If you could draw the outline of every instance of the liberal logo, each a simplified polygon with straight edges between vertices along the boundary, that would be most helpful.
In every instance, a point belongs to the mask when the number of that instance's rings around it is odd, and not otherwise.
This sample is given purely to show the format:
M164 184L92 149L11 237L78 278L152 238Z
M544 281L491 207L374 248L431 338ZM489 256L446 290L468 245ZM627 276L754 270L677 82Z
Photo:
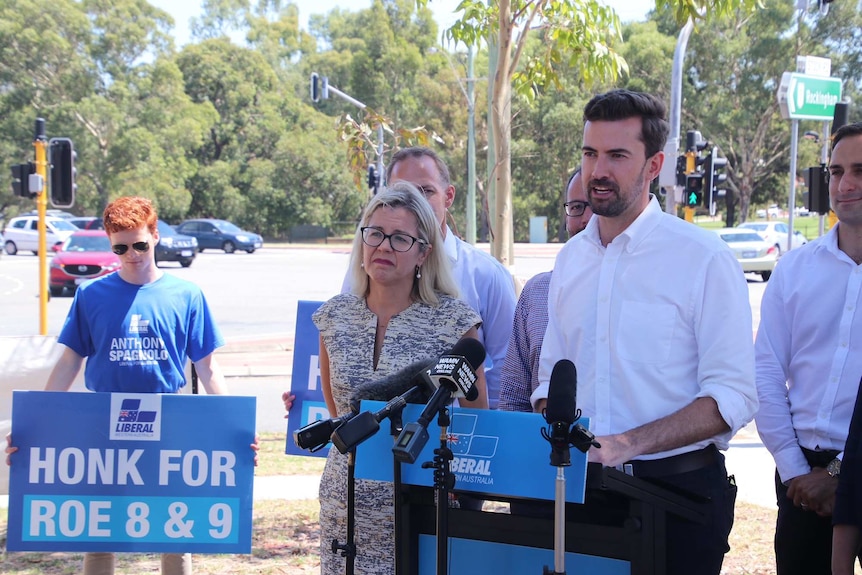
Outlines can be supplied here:
M140 314L133 314L130 319L129 333L134 334L145 334L149 332L149 320L144 320Z
M478 415L454 412L452 416L449 431L449 446L455 456L450 465L451 471L456 474L457 481L464 483L480 483L486 485L494 485L491 469L491 462L496 453L500 437L476 433Z
M113 393L111 403L111 420L110 440L143 440L156 441L160 440L160 432L161 396L157 394L123 394Z

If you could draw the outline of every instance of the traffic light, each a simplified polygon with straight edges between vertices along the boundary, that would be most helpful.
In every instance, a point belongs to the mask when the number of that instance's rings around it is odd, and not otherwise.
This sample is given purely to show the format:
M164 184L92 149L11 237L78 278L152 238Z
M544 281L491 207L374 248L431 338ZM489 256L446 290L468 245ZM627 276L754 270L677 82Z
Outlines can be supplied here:
M323 99L328 99L329 95L328 77L322 77L318 74L313 72L311 75L310 93L312 102L316 103Z
M50 183L50 192L51 204L58 208L67 208L74 205L77 186L76 181L76 170L75 166L76 154L74 150L72 140L68 138L52 138L49 143Z
M686 183L686 167L687 159L685 155L677 155L676 178L676 185L681 187L685 187Z
M807 168L804 174L805 182L807 189L806 207L811 212L815 212L821 214L827 214L830 210L830 203L828 185L828 172L825 164L820 166Z
M715 215L715 205L718 192L718 186L727 180L727 175L721 172L727 168L727 159L718 156L718 148L713 146L710 152L706 157L704 161L704 193L708 199L709 210L711 215Z
M685 196L685 205L689 207L696 207L702 204L703 196L703 174L697 173L694 173L686 175Z
M12 182L12 189L15 196L23 197L31 199L36 197L36 192L31 193L29 187L29 176L36 173L35 164L29 162L24 164L18 164L11 166Z
M311 73L311 83L310 88L311 100L315 103L319 102L320 98L320 76L316 73Z
M374 194L376 194L379 188L380 184L380 175L377 170L374 164L368 166L367 177L367 181L369 189L371 189Z

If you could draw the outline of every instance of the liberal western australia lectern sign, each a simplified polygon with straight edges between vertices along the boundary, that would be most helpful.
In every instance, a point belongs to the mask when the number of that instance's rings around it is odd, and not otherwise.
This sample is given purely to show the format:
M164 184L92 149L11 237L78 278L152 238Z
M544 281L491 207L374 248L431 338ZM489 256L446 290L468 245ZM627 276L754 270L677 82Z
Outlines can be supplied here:
M255 433L255 401L253 397L51 392L13 392L12 440L19 450L11 457L7 548L13 551L122 551L192 553L250 553L254 456L250 447Z

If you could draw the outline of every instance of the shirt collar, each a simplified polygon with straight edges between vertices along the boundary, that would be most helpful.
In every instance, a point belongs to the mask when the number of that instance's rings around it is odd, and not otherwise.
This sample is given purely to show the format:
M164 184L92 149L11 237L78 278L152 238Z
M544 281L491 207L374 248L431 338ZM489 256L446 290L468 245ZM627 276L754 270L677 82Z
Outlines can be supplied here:
M615 238L612 242L625 242L624 249L630 253L647 237L654 228L658 226L664 213L656 197L650 193L650 200L645 208L632 223ZM597 246L602 247L601 239L599 235L599 217L592 217L589 221L586 228L580 235L584 235L586 239Z
M456 262L458 260L457 243L457 239L447 224L446 228L446 232L443 244L443 248L444 252L452 262Z

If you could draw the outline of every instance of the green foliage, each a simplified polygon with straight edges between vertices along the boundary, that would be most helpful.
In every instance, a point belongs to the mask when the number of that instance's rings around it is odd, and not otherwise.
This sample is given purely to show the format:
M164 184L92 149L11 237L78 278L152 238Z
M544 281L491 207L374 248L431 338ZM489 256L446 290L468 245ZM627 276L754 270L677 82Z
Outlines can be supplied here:
M467 89L472 81L478 154L477 209L480 231L490 212L485 150L490 148L510 168L510 185L514 240L527 240L530 216L547 216L550 237L558 234L564 182L580 160L583 105L593 93L617 86L650 91L669 101L673 52L682 22L692 15L696 27L686 51L681 130L698 129L728 157L730 199L744 214L751 205L786 204L789 166L789 122L779 117L774 93L782 71L795 69L795 55L831 57L833 75L845 78L845 95L852 99L851 118L858 118L862 72L862 21L857 2L833 2L826 17L814 9L798 13L795 0L758 4L752 0L679 0L657 3L648 21L621 26L615 14L597 0L462 0L456 25L444 33L447 51L438 46L439 32L425 0L376 0L362 10L337 9L310 17L308 31L300 29L297 6L282 0L207 0L194 28L195 41L177 50L170 35L171 17L143 0L0 0L0 220L33 208L33 202L11 196L9 165L33 159L34 119L45 118L49 137L71 137L78 155L78 194L74 213L97 214L118 195L138 194L153 198L163 218L174 223L195 215L227 218L272 238L284 237L291 226L301 224L333 225L356 220L369 194L364 184L367 164L377 162L377 125L384 126L384 162L396 148L415 143L429 144L448 162L457 194L451 212L453 229L465 229ZM362 109L335 96L311 106L308 100L308 77L312 70L366 106ZM820 144L800 139L799 169L819 163ZM463 45L475 46L475 71L468 80ZM501 62L500 84L488 83L489 61ZM823 131L818 122L800 122L800 131ZM489 140L490 125L497 125L498 140ZM500 9L508 17L501 32ZM488 92L497 99L489 109Z

